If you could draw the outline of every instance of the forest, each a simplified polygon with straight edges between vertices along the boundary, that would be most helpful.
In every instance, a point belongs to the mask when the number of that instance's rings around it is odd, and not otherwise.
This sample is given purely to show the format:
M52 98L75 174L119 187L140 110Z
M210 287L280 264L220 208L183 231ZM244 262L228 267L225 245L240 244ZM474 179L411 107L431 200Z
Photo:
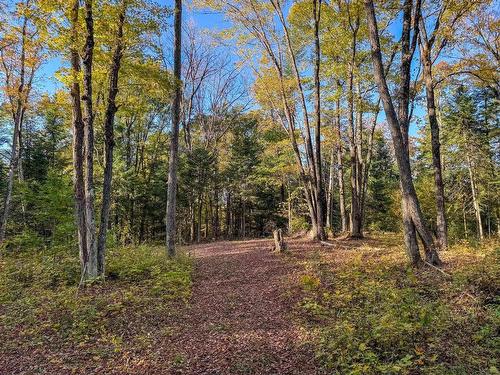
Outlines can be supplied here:
M438 374L500 374L500 1L491 0L0 0L0 374L297 374Z

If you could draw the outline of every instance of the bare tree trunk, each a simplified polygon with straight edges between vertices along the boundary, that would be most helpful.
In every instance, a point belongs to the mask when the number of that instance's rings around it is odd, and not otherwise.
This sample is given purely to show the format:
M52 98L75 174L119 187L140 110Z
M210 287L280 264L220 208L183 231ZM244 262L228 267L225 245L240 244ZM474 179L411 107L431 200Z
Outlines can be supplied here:
M358 17L355 24L352 28L352 45L351 60L349 66L348 100L348 123L349 149L351 173L350 172L351 192L351 203L350 226L350 237L355 238L360 238L363 236L361 230L360 204L359 200L358 187L359 160L358 160L356 140L356 132L354 120L354 70L356 55L357 39L357 35L359 28L359 19Z
M423 35L420 39L421 53L421 58L423 66L423 74L426 90L426 98L427 110L431 134L432 161L433 163L436 200L436 205L437 217L436 221L437 229L437 236L438 246L442 249L446 249L448 245L447 234L447 222L445 212L445 203L444 186L442 173L440 145L439 128L439 124L437 119L434 86L432 74L432 64L430 52L430 46L423 28L421 26L421 30Z
M398 93L398 109L399 125L401 130L403 142L403 148L409 161L409 104L410 100L409 95L411 77L410 76L411 62L413 54L410 44L412 9L413 4L412 0L404 0L403 7L403 24L401 42L401 54L400 77L401 81ZM408 199L402 196L402 208L403 230L407 252L413 264L417 264L421 262L421 258L418 245L417 232L411 217ZM400 178L400 189L403 191L402 183ZM415 27L419 26L417 21Z
M176 80L176 85L175 94L172 106L172 129L169 160L168 183L167 210L166 213L166 242L168 255L172 257L176 255L175 242L176 227L175 223L176 205L177 179L178 151L181 96L181 55L182 33L182 0L175 0L174 19L174 76Z
M189 206L190 226L190 242L193 243L194 243L195 239L196 223L195 210L195 202L190 202Z
M196 241L197 242L199 243L201 240L201 231L202 219L203 199L203 195L204 194L200 193L198 199L198 213Z
M364 215L366 195L367 190L373 151L373 144L374 134L377 122L378 115L380 110L380 97L377 102L372 123L368 137L367 146L366 157L365 161L363 165L363 170L361 176L361 200L360 198L361 205L361 209L362 215L360 216L364 219Z
M245 219L246 207L246 203L244 199L243 198L242 204L241 221L240 226L241 224L241 231L240 236L243 238L247 237L246 236L246 223Z
M85 276L89 257L88 253L86 231L86 217L85 202L83 149L84 147L84 126L82 117L80 85L78 79L81 70L79 54L77 48L77 43L78 33L77 29L79 12L79 0L74 0L71 12L71 21L72 27L70 52L71 56L72 82L71 89L72 113L73 151L73 166L74 172L73 177L75 204L75 214L78 238L79 253L82 270L82 280Z
M343 154L341 132L340 109L340 97L336 103L337 109L336 132L337 136L337 174L339 189L339 206L341 221L341 230L344 234L348 229L348 220L345 207L344 177L343 166L343 162L342 158ZM339 83L337 83L337 87L341 87Z
M480 240L484 239L481 214L476 185L473 170L472 162L469 153L467 153L467 165L469 173L472 196L473 205L476 219L478 235Z
M335 151L335 147L333 146L331 151L330 162L328 186L327 195L327 219L326 226L333 234L333 192L335 176L334 177L335 171L335 159L336 155Z
M495 211L496 222L497 228L497 237L500 237L500 211L498 207L497 207Z
M462 211L463 221L464 231L465 239L469 238L468 237L467 221L466 216L466 201L464 200L462 207Z
M93 13L93 0L85 0L85 19L86 31L85 44L82 61L83 65L83 81L84 89L82 99L84 104L83 108L84 138L85 187L86 225L86 241L89 257L86 272L83 280L94 278L98 276L97 255L96 230L94 212L94 191L93 168L94 134L93 124L94 120L93 105L92 80L93 64L94 36Z
M105 139L105 162L103 192L101 214L97 248L97 262L98 272L100 276L104 276L105 266L106 237L111 203L111 194L113 159L113 149L115 144L114 137L114 120L117 109L116 103L116 99L118 92L118 79L121 61L123 54L123 28L125 20L126 6L126 0L122 0L121 10L119 16L115 47L113 53L111 65L108 92L108 98L104 121ZM143 216L141 226L145 222Z
M278 253L286 252L287 246L283 238L282 230L281 229L277 229L273 231L274 242L274 246L273 250Z
M369 29L369 36L372 52L372 58L375 77L386 115L387 120L390 126L395 154L400 174L400 182L404 211L407 215L403 218L410 219L405 224L413 224L423 243L427 261L432 264L437 265L442 264L437 253L432 236L424 221L420 206L413 183L409 157L404 140L400 122L396 114L385 77L383 65L377 24L373 0L365 0L365 5ZM409 250L411 262L417 263L420 256L416 256L414 252ZM409 13L405 9L405 22L409 23L408 18L409 16L411 21L411 5ZM410 228L405 227L405 232ZM406 241L407 246L410 244Z
M314 37L315 43L314 56L314 85L315 89L314 98L315 126L315 159L314 157L316 173L316 190L317 194L316 199L317 204L316 217L318 234L317 232L318 240L325 240L327 237L324 228L324 206L325 198L322 174L321 140L321 98L320 75L320 70L321 54L319 32L319 26L321 18L321 12L322 0L313 0L314 24Z

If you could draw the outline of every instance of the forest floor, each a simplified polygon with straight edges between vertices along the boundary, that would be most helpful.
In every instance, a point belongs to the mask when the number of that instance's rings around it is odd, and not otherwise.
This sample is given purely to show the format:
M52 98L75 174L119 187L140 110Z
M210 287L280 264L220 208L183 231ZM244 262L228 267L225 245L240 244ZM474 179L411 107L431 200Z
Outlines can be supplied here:
M273 243L268 240L220 242L189 247L189 251L196 259L194 282L191 303L186 315L179 317L178 325L179 331L168 340L165 347L170 349L173 359L171 373L179 374L315 374L317 366L311 346L303 335L307 333L294 323L291 314L298 299L290 290L290 282L292 278L298 279L302 271L298 263L289 261L270 251Z
M479 246L457 245L441 255L445 262L443 270L424 268L415 270L408 267L399 235L378 234L363 240L334 239L328 245L297 239L287 239L288 251L284 254L273 253L271 240L224 241L184 247L186 254L175 261L166 261L161 248L124 249L111 254L107 281L79 292L72 286L78 275L78 262L67 265L60 259L50 259L50 281L39 287L48 272L33 255L0 259L0 369L1 374L169 374L177 375L276 374L498 374L500 312L498 295L500 279L498 242L490 241Z

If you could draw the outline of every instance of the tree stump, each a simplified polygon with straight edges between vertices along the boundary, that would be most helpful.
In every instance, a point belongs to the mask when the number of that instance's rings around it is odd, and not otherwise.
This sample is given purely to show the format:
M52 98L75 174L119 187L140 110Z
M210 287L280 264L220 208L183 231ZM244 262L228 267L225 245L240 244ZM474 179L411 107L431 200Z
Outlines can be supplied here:
M281 229L277 229L273 231L274 241L274 246L273 251L280 253L286 251L287 247L286 243L284 241Z

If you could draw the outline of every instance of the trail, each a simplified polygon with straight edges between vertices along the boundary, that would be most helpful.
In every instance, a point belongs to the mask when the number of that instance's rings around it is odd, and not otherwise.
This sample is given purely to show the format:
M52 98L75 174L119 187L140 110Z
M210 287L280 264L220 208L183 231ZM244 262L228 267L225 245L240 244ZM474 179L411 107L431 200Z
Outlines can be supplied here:
M302 334L294 325L290 315L294 304L285 292L288 280L297 270L296 262L291 262L276 254L270 252L271 244L270 240L250 240L252 241L222 242L193 246L188 249L196 259L196 263L192 298L188 311L177 323L180 330L174 333L165 344L171 358L169 373L176 374L299 374L304 375L317 373L313 362L314 354L303 343Z

